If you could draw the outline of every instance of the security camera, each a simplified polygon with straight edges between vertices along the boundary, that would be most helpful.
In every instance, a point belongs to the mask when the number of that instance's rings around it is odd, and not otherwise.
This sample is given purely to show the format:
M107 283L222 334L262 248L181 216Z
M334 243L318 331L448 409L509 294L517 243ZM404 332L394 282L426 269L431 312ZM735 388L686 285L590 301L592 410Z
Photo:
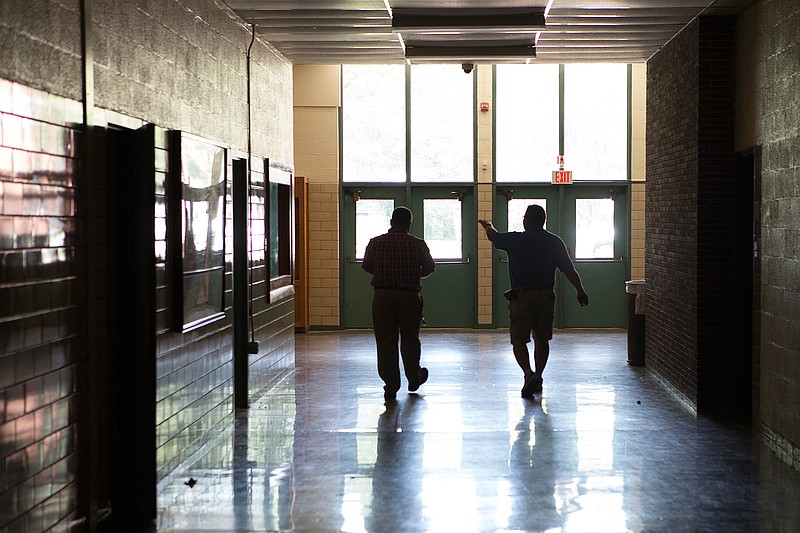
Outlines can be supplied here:
M473 63L463 63L462 66L463 71L467 74L471 73L473 71L474 65Z

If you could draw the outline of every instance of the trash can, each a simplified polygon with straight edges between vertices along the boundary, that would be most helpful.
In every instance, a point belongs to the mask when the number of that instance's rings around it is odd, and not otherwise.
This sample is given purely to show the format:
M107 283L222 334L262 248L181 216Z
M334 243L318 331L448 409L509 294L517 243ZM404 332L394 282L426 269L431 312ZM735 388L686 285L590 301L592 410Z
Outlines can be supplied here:
M646 303L646 284L645 280L630 280L626 281L625 288L628 297L627 308L627 334L628 364L635 365L645 365L645 325Z

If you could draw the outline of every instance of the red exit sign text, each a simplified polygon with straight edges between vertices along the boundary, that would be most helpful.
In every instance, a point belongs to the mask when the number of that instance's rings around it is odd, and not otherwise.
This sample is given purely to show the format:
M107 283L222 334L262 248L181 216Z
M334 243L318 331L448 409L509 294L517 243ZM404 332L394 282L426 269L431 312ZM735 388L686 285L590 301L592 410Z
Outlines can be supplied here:
M552 177L551 184L572 184L573 182L572 171L559 170L552 172Z

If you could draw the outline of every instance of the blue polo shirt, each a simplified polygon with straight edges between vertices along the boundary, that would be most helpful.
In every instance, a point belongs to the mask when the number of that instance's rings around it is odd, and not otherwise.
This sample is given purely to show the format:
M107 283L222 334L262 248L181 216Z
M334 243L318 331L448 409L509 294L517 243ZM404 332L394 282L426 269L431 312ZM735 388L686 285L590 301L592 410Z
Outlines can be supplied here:
M555 279L555 270L559 268L563 272L571 272L575 270L563 241L560 237L543 229L537 229L520 232L495 233L491 240L496 248L507 252L509 259L509 271L511 288L518 288L532 286L554 287Z

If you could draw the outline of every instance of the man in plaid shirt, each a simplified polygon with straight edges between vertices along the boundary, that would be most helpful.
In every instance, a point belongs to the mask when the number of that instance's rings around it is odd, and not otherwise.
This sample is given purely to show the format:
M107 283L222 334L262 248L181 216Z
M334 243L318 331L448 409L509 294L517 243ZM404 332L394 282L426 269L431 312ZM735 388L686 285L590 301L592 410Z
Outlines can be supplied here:
M402 358L409 391L414 392L428 380L428 369L420 366L421 347L419 333L422 318L423 302L421 295L421 279L430 275L435 270L435 264L425 241L408 233L413 219L411 211L405 207L398 207L392 212L391 227L387 233L371 239L366 248L362 265L363 270L373 275L372 284L374 291L372 310L374 331L377 348L378 374L384 382L384 398L388 401L395 400L397 392L400 388L400 375L398 355L398 339L400 343L399 354Z

